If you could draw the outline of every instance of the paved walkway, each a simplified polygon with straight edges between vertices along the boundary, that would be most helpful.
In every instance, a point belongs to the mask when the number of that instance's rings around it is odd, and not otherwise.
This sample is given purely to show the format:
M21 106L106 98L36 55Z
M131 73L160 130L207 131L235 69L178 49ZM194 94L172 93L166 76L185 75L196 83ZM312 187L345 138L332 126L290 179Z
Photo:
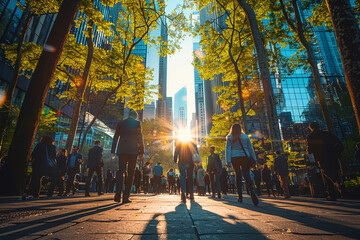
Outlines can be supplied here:
M87 239L184 239L188 240L209 239L335 239L360 239L360 201L350 200L341 200L337 202L329 202L317 199L295 197L288 200L281 198L262 198L258 207L253 206L250 199L245 194L244 203L237 203L234 195L225 196L222 200L213 199L208 197L196 197L195 202L184 204L180 203L179 195L136 195L132 196L133 203L122 205L114 203L112 194L105 194L104 196L87 198L80 196L65 198L42 198L38 200L22 201L16 199L0 198L0 211L2 223L0 227L0 239Z

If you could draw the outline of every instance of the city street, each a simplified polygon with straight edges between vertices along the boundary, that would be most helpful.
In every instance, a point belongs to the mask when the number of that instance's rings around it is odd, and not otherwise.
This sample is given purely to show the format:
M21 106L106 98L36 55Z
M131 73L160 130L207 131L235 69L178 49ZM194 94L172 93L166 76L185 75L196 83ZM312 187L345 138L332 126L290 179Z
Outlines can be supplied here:
M133 195L131 204L120 205L113 201L113 194L109 194L99 197L93 193L93 197L86 198L81 195L67 198L41 198L37 200L23 201L16 198L0 198L1 223L0 230L0 239L144 239L306 239L359 239L360 233L360 200L340 200L336 202L329 202L319 199L300 197L294 197L290 199L261 197L259 207L253 206L249 197L245 194L244 203L237 203L235 195L229 195L220 200L207 197L195 197L195 202L187 202L186 206L180 203L180 195Z

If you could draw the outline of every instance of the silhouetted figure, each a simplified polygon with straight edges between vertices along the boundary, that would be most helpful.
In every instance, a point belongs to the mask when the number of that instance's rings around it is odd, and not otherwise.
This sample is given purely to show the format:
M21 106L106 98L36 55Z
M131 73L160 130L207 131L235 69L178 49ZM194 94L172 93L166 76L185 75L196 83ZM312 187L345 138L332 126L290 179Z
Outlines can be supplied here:
M57 166L59 169L60 178L58 184L58 195L61 196L63 195L64 191L65 177L66 173L66 169L67 153L65 149L60 149L57 154L56 159Z
M155 186L154 187L154 191L156 194L160 194L161 190L162 178L163 171L163 167L162 167L160 162L158 162L156 166L155 165L153 169L154 177L154 182Z
M169 187L168 192L170 193L168 194L172 194L175 193L176 189L175 191L175 173L173 169L172 168L168 171L167 175L167 179Z
M115 152L118 157L119 161L119 169L116 174L117 183L116 184L116 193L114 197L114 201L120 202L122 192L124 183L124 173L127 171L128 176L125 182L125 189L123 193L123 198L122 203L131 203L130 196L130 192L133 184L134 174L135 169L138 156L143 157L144 151L143 134L142 136L141 123L137 119L138 115L136 111L130 110L128 118L119 122L114 136L113 141L111 153L114 154Z
M251 157L256 162L256 157L253 146L248 136L242 132L241 126L237 123L232 125L229 135L226 138L226 158L227 162L232 164L234 170L235 170L237 190L238 190L238 202L242 202L242 184L241 175L244 175L245 182L251 196L254 205L258 205L258 200L253 190L253 186L250 177L250 167L252 163Z
M340 141L335 135L329 132L321 130L319 124L315 122L312 122L309 127L312 133L308 134L306 141L307 143L307 153L313 155L314 159L318 164L321 170L322 175L324 182L324 184L328 194L327 199L332 201L336 200L339 192L340 192L339 185L339 174L338 172L340 168L338 160L344 148L343 144Z
M221 187L221 191L222 191L224 195L227 195L228 189L228 174L225 167L223 167L220 176Z
M230 175L229 180L229 184L231 193L235 194L236 193L235 184L235 177L234 175Z
M85 195L87 197L91 196L90 195L89 191L90 185L94 172L96 172L97 177L98 195L102 195L103 193L103 168L104 164L103 157L103 149L101 146L101 141L99 140L95 140L95 146L89 150L87 166L89 170L88 175L87 182L86 180Z
M198 195L200 196L204 196L206 192L205 191L205 173L206 175L205 171L201 165L200 165L197 172L197 177L198 191Z
M278 196L281 196L279 195L283 196L283 190L282 190L280 182L278 177L275 172L274 172L272 176L272 181L275 185Z
M288 169L288 159L283 156L282 156L280 151L277 151L276 154L277 157L275 158L274 163L274 173L276 173L280 178L281 187L282 187L284 193L284 197L286 198L290 198L289 186L288 179L289 170Z
M105 184L105 188L106 192L111 193L113 192L113 175L111 169L107 169Z
M141 172L136 166L134 177L135 193L139 194L140 192L141 176Z
M72 152L69 156L68 154L67 168L67 172L68 178L66 182L66 191L63 196L67 196L70 192L71 190L75 190L74 183L76 174L80 173L81 169L81 165L83 164L83 159L81 154L79 152L78 154L79 149L77 146L73 146Z
M150 163L148 162L147 161L143 167L142 172L143 170L143 184L144 192L146 195L149 191L149 188L151 173Z
M215 154L215 146L211 146L210 149L210 154L208 157L207 173L209 174L211 188L212 192L212 196L215 197L215 194L217 194L219 199L220 197L221 199L221 183L220 176L222 169L222 165L219 154Z
M254 179L257 192L258 196L261 195L261 174L259 170L255 168L252 171L254 175Z
M274 197L275 195L273 189L273 185L272 181L271 172L267 165L265 164L263 169L262 172L262 177L263 181L265 184L267 189L268 197L270 197L270 189Z
M206 174L205 177L205 191L208 191L209 194L211 194L210 182L210 178L209 174Z

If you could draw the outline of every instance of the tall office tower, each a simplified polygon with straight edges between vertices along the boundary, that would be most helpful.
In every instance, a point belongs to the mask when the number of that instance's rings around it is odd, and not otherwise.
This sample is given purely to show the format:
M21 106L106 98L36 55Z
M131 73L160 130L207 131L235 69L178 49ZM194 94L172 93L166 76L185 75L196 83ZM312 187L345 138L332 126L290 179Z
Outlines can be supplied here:
M205 139L207 135L206 126L206 120L204 92L204 83L199 74L198 70L194 66L194 76L195 98L195 113L197 125L196 126L196 134L198 143L202 143L204 139ZM193 37L193 52L196 57L201 57L202 51L200 45L200 37ZM194 28L198 27L200 24L200 16L198 12L194 12L192 16L192 24Z
M186 87L182 87L175 95L174 98L174 127L180 131L187 128L187 91Z
M144 104L143 116L143 120L148 119L148 120L155 119L155 114L156 110L155 106L155 102L151 102L150 104Z
M171 127L173 124L173 98L171 97L167 97L167 109L166 118L165 118Z
M218 98L221 93L215 93L213 90L214 87L225 85L222 81L222 75L215 75L213 79L208 79L203 81L204 103L205 115L206 135L209 135L212 125L212 117L216 114L220 114L225 113L221 106L216 103ZM226 21L225 15L221 17L217 16L215 13L209 14L211 8L210 4L204 8L200 12L200 25L204 25L208 22L212 22L213 27L220 32L222 28L226 28L225 19Z

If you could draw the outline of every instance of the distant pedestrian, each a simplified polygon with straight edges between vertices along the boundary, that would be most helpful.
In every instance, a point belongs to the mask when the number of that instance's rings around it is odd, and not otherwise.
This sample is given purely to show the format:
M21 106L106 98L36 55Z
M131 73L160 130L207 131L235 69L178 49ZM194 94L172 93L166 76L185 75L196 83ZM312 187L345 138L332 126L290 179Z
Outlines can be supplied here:
M227 195L228 189L228 174L225 167L223 167L220 175L221 190L224 195Z
M204 169L203 169L202 165L200 165L197 172L197 177L198 191L198 195L200 196L204 196L206 192L205 191L205 174L206 174Z
M191 201L194 201L194 194L193 189L194 178L193 180L194 174L194 167L193 156L194 154L198 154L198 150L196 145L193 143L189 141L190 142L180 142L176 144L174 159L175 163L178 163L179 168L180 172L181 194L181 200L184 204L186 201L186 180L188 180L188 183L190 198Z
M76 189L74 186L75 176L81 172L81 165L83 164L83 160L82 156L79 152L79 148L77 146L73 146L72 151L72 152L69 156L68 154L67 168L67 172L68 178L66 182L66 191L64 194L64 196L68 196L68 195L72 189Z
M162 167L160 162L158 162L156 166L155 165L153 169L154 177L154 181L155 187L154 191L156 194L160 194L161 190L162 179L163 171L163 167Z
M113 191L113 183L112 185L113 179L113 174L110 168L108 169L107 170L105 184L105 191L109 193L112 193Z
M234 175L230 175L229 180L229 184L231 193L235 194L236 193L235 186L235 177Z
M266 164L265 164L262 171L262 179L265 184L267 189L268 197L270 197L270 191L275 198L275 192L274 194L272 179L271 175L271 171Z
M97 177L98 195L103 195L103 168L104 164L103 157L103 149L101 146L101 141L99 140L95 140L95 146L89 150L87 166L89 170L88 175L87 182L86 180L85 195L87 197L91 196L90 195L89 191L90 185L94 172L96 172Z
M329 132L320 130L320 126L316 121L310 124L309 128L312 132L308 135L306 140L307 144L307 154L312 155L314 159L318 164L320 168L326 190L328 195L327 198L328 200L335 201L340 193L339 184L339 169L340 171L339 159L344 148L343 144L340 141L335 135Z
M138 168L138 167L135 168L134 179L135 193L139 194L140 192L141 176L141 172Z
M173 169L171 168L170 168L167 174L167 179L169 187L168 189L168 193L170 194L174 194L175 192L175 173Z
M290 198L289 186L288 179L289 172L288 167L288 159L283 156L282 156L280 151L277 151L276 154L277 157L275 158L274 163L274 171L280 178L281 187L282 187L284 193L284 197L286 198Z
M205 178L205 191L208 191L209 194L211 194L210 181L210 177L208 173L206 173Z
M58 184L58 195L61 196L62 196L64 192L64 188L66 171L67 153L65 149L60 149L57 154L56 159L57 166L59 170L60 176L60 178Z
M207 173L209 174L210 182L212 193L212 197L215 197L216 193L218 198L221 198L221 185L220 176L222 169L222 165L219 154L215 153L215 146L211 146L210 149L210 154L208 157Z
M283 190L282 190L280 182L278 177L275 172L272 175L272 181L276 188L277 194L279 196L283 196Z
M181 186L180 179L178 176L176 179L176 183L177 187L176 185L177 189L177 191L180 195L181 193Z
M148 162L147 161L143 167L142 172L143 170L143 184L144 192L146 195L149 191L149 188L151 173L150 163Z
M257 192L258 196L262 195L261 194L261 175L260 171L256 168L255 167L252 171L254 175L254 179Z
M138 116L137 112L131 109L127 119L120 121L117 126L113 141L111 152L113 155L115 152L118 157L119 163L119 169L116 174L117 183L116 184L116 193L114 197L114 202L120 202L122 192L124 184L124 175L127 169L127 178L125 182L125 189L123 193L123 198L122 203L131 203L130 196L130 192L133 184L134 174L135 169L138 156L143 159L144 149L143 136L140 121L136 120Z
M259 202L253 190L253 186L250 177L250 167L253 161L256 161L256 157L254 149L252 144L248 136L242 132L240 124L236 123L232 125L229 135L226 138L226 158L227 162L232 164L234 170L235 170L237 190L238 190L238 202L242 202L242 173L244 176L245 182L251 196L251 198L255 206L257 206Z
M42 178L46 176L50 177L51 184L49 188L47 193L48 197L52 197L55 186L59 184L58 183L60 178L60 173L58 168L55 162L56 154L53 138L45 134L40 140L40 141L35 147L31 155L32 159L32 174L31 181L29 187L22 196L22 200L26 200L28 195L32 195L35 198L39 198L40 191ZM6 184L5 182L1 184Z

